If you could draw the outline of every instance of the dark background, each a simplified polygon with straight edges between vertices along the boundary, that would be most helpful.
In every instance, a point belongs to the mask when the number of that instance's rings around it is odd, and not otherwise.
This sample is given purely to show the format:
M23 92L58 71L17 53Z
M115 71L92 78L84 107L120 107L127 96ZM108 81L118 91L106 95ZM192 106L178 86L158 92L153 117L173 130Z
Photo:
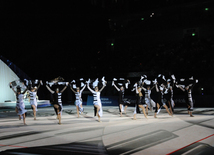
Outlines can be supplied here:
M136 79L140 73L147 74L151 79L155 77L160 73L167 75L174 74L179 78L182 77L188 78L193 75L194 77L199 79L199 83L195 89L195 94L200 95L212 95L214 91L213 80L213 75L214 61L213 57L214 45L214 14L214 2L211 0L142 0L77 0L79 1L42 3L30 2L17 2L1 1L0 7L1 13L0 17L1 23L1 41L0 54L15 64L32 79L50 80L59 76L63 77L66 82L78 77L89 78L93 78L105 76L110 82L113 77L124 77ZM200 88L204 88L203 92Z

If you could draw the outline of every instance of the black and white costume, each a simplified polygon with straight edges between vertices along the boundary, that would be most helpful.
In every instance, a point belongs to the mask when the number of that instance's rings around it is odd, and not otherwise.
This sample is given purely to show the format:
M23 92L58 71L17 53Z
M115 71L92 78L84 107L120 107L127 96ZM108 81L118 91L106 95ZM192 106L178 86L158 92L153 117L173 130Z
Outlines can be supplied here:
M32 91L29 91L28 89L30 100L30 104L31 106L34 105L36 109L35 109L37 112L37 92L40 86L40 83L36 90Z
M119 108L119 112L123 112L124 110L124 106L126 106L130 104L130 103L129 101L125 99L125 87L126 89L128 88L128 84L130 84L130 83L128 80L125 84L124 81L125 79L122 78L118 79L123 81L123 83L118 83L119 86L123 87L123 89L120 89L116 86L115 81L116 81L118 80L114 78L112 84L116 89L119 93L118 104ZM122 105L122 109L120 109L120 105Z
M192 90L195 84L198 83L198 80L193 81L193 77L192 77L190 78L189 79L189 80L182 79L179 81L186 81L186 85L188 86L181 85L177 85L175 86L181 89L181 90L186 92L185 94L185 98L188 110L189 111L191 111L192 113L193 109L193 103L192 94Z
M145 103L151 108L156 106L155 103L151 98L151 91L154 87L154 85L151 89L147 89L143 87L141 88L144 90L145 94ZM149 85L150 85L150 84L149 83Z
M75 94L75 105L79 107L79 113L82 113L84 109L81 107L82 103L82 93L86 86L86 84L82 86L84 87L78 92L73 90L72 87L70 87L71 89ZM76 88L76 85L75 86Z
M64 89L59 92L58 93L52 90L46 85L47 89L50 91L53 96L53 104L57 104L59 106L59 110L58 108L59 112L58 114L57 111L57 110L54 106L55 111L57 115L60 114L62 115L63 106L62 105L62 94L67 87L67 83L66 86L63 88Z
M143 95L141 91L142 90L141 86L140 88L137 88L137 84L135 84L135 90L137 98L135 105L135 109L134 114L139 113L140 113L139 106L140 105L144 105L142 106L146 107L146 104L143 103Z

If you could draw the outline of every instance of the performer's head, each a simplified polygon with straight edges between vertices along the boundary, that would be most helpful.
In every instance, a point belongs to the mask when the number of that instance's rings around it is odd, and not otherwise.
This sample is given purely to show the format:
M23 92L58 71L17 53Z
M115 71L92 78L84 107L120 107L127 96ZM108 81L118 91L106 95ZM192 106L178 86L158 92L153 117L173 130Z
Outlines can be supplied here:
M77 92L80 92L80 88L78 86L76 89Z
M99 91L99 90L97 85L95 88L96 93L97 92Z
M124 89L123 85L122 87L121 85L120 90L123 91Z
M141 87L139 86L136 88L140 91L141 91Z
M55 92L58 93L59 93L59 88L56 88Z

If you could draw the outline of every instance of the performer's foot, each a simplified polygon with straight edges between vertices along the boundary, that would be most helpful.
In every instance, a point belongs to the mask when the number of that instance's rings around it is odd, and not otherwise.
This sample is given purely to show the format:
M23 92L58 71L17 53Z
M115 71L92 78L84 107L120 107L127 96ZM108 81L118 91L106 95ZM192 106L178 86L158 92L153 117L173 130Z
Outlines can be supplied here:
M195 117L192 115L190 115L190 117Z
M28 124L24 123L25 126Z
M34 120L36 120L36 117L34 117Z
M135 116L133 119L134 120L136 120Z
M60 125L62 125L62 123L57 123Z

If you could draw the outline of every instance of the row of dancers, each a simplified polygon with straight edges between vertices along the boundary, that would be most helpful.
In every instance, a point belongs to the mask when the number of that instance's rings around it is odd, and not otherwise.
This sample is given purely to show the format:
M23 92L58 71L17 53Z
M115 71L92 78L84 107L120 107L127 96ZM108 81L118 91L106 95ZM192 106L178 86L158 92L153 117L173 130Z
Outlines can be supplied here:
M170 78L166 80L164 75L160 75L154 80L149 80L146 75L141 76L140 80L135 82L135 83L132 87L132 91L136 93L136 98L135 109L133 115L133 119L136 120L137 113L141 113L139 108L141 108L144 115L147 120L148 109L152 110L155 108L154 116L156 119L158 114L162 108L165 108L169 115L173 117L174 108L175 104L173 100L173 90L175 86L183 91L186 91L186 101L189 115L192 117L193 105L192 92L193 86L199 81L192 78L186 79L181 79L176 81L174 74ZM46 87L53 96L53 106L58 120L61 125L61 118L63 109L62 102L62 94L66 89L69 86L72 91L75 95L75 104L77 111L77 118L84 110L82 103L82 93L87 86L88 89L93 95L94 115L98 117L98 122L102 122L100 119L103 115L102 105L100 97L102 91L106 86L107 82L103 77L100 81L97 79L93 82L89 79L87 82L82 79L78 80L74 80L71 82L64 82L56 81L46 82ZM16 111L19 116L19 119L23 119L24 126L26 124L25 120L26 114L24 99L24 95L27 91L29 94L30 102L33 112L34 116L34 120L36 120L37 104L37 92L43 81L39 81L37 87L32 87L32 85L28 85L28 81L27 81L24 88L22 92L20 86L14 87L10 82L10 86L16 95L16 101L17 99L16 107ZM125 89L128 89L130 82L128 79L121 78L117 79L115 77L112 81L112 85L118 92L118 105L121 118L130 104L130 99L125 98ZM58 86L55 90L50 88L54 85L59 85L64 84L64 88L60 91ZM155 102L151 97L151 93L154 88L157 96ZM98 84L102 81L102 87L103 88L99 89ZM146 94L144 96L142 91ZM90 87L93 86L93 89Z

